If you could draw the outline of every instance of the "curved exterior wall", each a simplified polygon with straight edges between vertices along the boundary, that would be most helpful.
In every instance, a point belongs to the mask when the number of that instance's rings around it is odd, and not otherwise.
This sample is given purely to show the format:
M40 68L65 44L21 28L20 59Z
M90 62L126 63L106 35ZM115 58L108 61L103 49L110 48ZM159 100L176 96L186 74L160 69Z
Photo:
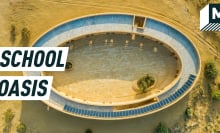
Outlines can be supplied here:
M67 40L80 36L91 33L97 32L116 31L123 31L127 32L132 30L133 19L132 15L112 14L102 14L104 15L90 16L70 21L61 25L60 25L46 33L46 34L34 43L34 46L42 46L42 45L46 46L50 46L49 42L53 42L56 41L59 45ZM53 47L56 44L52 44ZM69 34L64 34L67 33Z
M145 26L143 30L138 30L132 27L133 21L133 15L125 14L100 14L95 16L89 16L77 19L72 20L58 26L52 29L40 37L33 45L35 47L44 46L42 47L51 46L57 46L66 41L83 35L88 34L99 32L121 32L136 33L146 35L155 38L164 42L174 49L180 56L182 63L182 70L181 76L178 82L167 91L162 94L158 95L159 102L149 105L142 106L137 108L133 108L128 110L114 111L112 106L98 106L85 104L76 102L69 99L61 95L53 89L49 101L42 101L50 106L58 110L71 115L87 118L96 119L103 119L107 120L122 119L137 117L153 113L165 108L175 103L188 93L197 79L196 77L200 72L200 62L199 55L196 49L190 41L180 32L173 28L168 25L156 20L147 17ZM40 72L32 73L34 72L27 72L23 74L30 75L40 75Z

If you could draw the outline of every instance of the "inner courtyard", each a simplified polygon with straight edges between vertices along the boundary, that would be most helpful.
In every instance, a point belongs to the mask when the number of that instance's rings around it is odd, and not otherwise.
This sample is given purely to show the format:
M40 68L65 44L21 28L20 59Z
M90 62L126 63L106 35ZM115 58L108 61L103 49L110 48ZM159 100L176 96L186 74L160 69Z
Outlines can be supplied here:
M113 33L106 33L92 34L69 40L60 46L69 46L70 49L67 61L72 63L72 68L63 72L45 72L49 75L54 76L53 85L54 88L65 95L77 100L78 99L87 102L104 103L105 105L112 104L119 104L125 102L134 102L134 100L139 100L143 98L147 99L150 95L151 97L165 90L168 85L177 77L180 70L180 61L174 51L165 44L157 40L153 40L146 36L142 36L137 34L133 35L129 33ZM152 75L156 80L155 86L144 93L133 89L137 80L146 75L147 74Z

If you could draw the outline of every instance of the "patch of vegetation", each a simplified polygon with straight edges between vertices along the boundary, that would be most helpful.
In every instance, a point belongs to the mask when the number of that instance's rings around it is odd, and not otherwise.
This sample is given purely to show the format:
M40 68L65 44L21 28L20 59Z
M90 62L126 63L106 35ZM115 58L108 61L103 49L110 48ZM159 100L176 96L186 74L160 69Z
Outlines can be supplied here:
M216 85L215 79L217 78L218 74L215 64L213 62L209 62L205 64L205 76L207 80L208 86L207 85L208 92L212 99L216 100L220 100L220 83L217 83Z
M213 62L209 62L205 64L205 77L209 80L214 81L216 78L218 74L215 64Z
M20 123L19 126L18 124L16 128L18 133L26 133L26 125L24 123Z
M187 107L185 111L185 117L189 119L190 118L192 117L193 112L191 108L189 107Z
M91 129L88 129L84 132L87 133L93 133Z
M3 133L9 133L11 128L11 123L15 115L14 114L11 109L6 109L8 110L4 113L5 121L5 127L3 129Z
M220 83L218 83L218 88L220 91Z
M218 100L220 100L220 90L215 90L213 89L211 94L213 99Z
M14 44L16 39L16 29L14 25L11 25L10 36L10 40L12 44Z
M23 28L21 32L21 42L20 43L24 46L28 46L30 39L30 32L27 28Z
M164 125L165 124L160 123L159 124L156 129L155 132L156 133L170 133L169 128Z
M154 85L155 81L154 77L150 76L147 74L147 75L141 78L137 81L137 84L139 88L142 92L144 92L150 87L153 85Z
M14 118L14 114L11 109L6 109L8 110L4 113L5 117L5 121L6 123L10 123L13 119Z
M208 93L211 97L212 99L216 100L220 100L220 93L219 84L217 84L217 85L212 83L208 83L207 90L208 88Z
M72 63L70 62L66 62L65 70L66 69L71 69L72 67Z

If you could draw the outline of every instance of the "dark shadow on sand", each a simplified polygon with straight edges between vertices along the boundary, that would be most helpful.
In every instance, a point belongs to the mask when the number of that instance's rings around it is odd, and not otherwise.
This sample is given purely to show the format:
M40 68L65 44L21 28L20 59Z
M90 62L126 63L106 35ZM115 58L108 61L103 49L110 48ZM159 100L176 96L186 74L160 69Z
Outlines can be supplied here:
M47 105L46 105L40 101L22 101L21 121L25 123L28 129L27 132L30 133L83 133L88 128L92 129L96 133L119 133L123 132L130 133L135 133L133 132L140 133L153 132L154 129L159 122L163 122L170 127L177 123L184 123L184 111L187 105L188 96L187 96L174 105L168 108L161 111L148 116L137 118L125 120L114 121L110 121L92 120L86 119L70 116L61 112L55 110L51 108L47 112Z

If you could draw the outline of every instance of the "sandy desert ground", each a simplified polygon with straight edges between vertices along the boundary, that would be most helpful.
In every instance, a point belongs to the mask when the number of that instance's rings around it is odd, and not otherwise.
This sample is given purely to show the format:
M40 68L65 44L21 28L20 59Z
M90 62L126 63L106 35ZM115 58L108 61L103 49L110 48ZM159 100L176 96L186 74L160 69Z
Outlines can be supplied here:
M175 0L177 1L169 0L113 0L109 1L105 0L37 0L0 0L0 46L20 46L21 33L21 29L25 27L30 30L30 44L43 33L53 26L70 19L84 15L107 12L121 12L138 14L155 17L167 22L185 33L191 39L192 39L199 50L203 63L209 60L214 60L214 55L215 51L208 49L208 42L211 46L209 47L219 48L220 32L203 32L199 31L199 9L203 7L206 3L211 2L215 3L220 1L220 0ZM0 113L1 120L0 123L0 133L5 125L3 113L9 108L11 108L15 114L15 118L13 119L11 133L16 133L16 125L21 121L27 125L27 133L84 133L86 128L91 128L94 133L120 133L124 132L131 133L152 133L159 122L164 122L174 133L205 133L214 131L216 129L220 129L220 102L213 101L209 98L206 86L203 82L203 73L201 73L201 77L196 86L190 94L174 105L164 110L154 114L140 118L117 121L100 121L83 119L70 116L52 109L48 111L46 105L39 101L0 101L1 108ZM184 120L184 112L187 106L193 106L195 115L189 120ZM15 25L16 29L16 40L13 45L10 41L10 31L11 25ZM22 75L22 72L0 72L0 76L13 75ZM204 90L204 94L202 97L199 93L200 88ZM217 60L218 68L220 64Z

